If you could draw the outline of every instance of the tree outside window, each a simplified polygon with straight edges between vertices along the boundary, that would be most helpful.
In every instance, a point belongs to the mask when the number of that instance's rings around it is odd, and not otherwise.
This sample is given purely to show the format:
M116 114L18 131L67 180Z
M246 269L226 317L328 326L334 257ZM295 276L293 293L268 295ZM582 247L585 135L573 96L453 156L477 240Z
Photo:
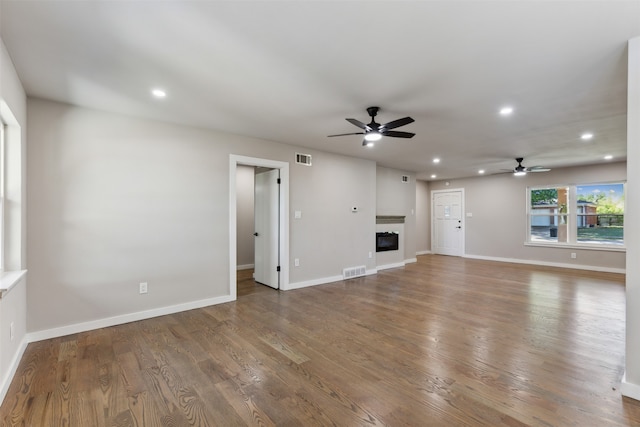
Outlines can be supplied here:
M624 244L624 209L625 201L623 184L594 184L594 185L577 186L577 201L582 204L582 208L578 213L577 238L578 242L614 244Z
M542 243L561 243L582 245L619 246L624 244L624 183L606 183L529 189L529 230L528 241Z

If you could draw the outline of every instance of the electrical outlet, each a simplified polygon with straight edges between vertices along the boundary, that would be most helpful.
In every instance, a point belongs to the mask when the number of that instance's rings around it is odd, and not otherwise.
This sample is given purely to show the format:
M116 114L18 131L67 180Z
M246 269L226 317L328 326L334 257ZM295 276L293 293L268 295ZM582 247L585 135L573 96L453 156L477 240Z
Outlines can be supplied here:
M295 267L299 267L300 265L300 260L297 258L295 258L294 261L294 265Z
M139 293L142 294L146 294L148 290L148 286L147 282L141 282L139 285Z
M372 256L372 252L370 251L368 254L368 258L370 258L371 260Z
M571 259L575 259L577 258L577 254L575 253L571 253Z
M15 333L14 322L10 322L10 341L13 341L14 339Z

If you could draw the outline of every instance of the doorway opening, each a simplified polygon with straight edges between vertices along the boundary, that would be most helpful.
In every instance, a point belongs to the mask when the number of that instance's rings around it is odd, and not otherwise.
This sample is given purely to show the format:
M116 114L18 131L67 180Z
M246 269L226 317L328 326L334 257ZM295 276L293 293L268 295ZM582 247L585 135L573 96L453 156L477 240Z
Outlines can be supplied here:
M259 281L264 282L269 286L285 290L288 289L289 277L288 215L289 195L289 163L235 155L230 155L229 202L229 293L234 301L238 296L238 280L253 280L253 270L257 267L255 263L261 263L264 267ZM253 189L257 192L262 190L267 196L267 205L261 209L278 213L271 212L271 217L265 221L264 215L257 213L254 219L256 251L262 251L260 256L254 256L254 265L247 264L246 260L242 261L242 270L238 270L238 221L244 220L239 217L238 206L238 167L249 166L258 172L271 171L279 177L279 185L261 190ZM270 241L260 249L259 242ZM260 185L258 178L255 185ZM256 229L261 226L261 230Z

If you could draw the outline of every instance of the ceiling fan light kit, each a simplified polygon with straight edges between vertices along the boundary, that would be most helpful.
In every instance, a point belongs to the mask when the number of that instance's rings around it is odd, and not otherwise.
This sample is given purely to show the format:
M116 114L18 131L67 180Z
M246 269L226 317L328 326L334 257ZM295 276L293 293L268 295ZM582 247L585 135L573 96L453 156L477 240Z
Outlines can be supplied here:
M365 134L364 139L367 141L371 142L380 140L382 137L382 135L376 131L372 131L370 132Z
M505 173L511 173L515 176L525 176L529 172L546 172L552 169L540 166L526 167L522 165L524 158L516 158L515 160L519 163L513 170L509 170Z
M346 118L347 121L363 130L363 132L358 132L341 134L329 135L329 137L352 135L364 135L363 146L371 147L373 142L380 140L383 136L387 137L406 138L412 138L416 133L391 130L414 122L414 119L410 117L406 117L389 122L385 124L379 124L375 122L375 117L379 111L379 107L367 107L367 112L371 118L371 122L366 124L356 119L350 118Z

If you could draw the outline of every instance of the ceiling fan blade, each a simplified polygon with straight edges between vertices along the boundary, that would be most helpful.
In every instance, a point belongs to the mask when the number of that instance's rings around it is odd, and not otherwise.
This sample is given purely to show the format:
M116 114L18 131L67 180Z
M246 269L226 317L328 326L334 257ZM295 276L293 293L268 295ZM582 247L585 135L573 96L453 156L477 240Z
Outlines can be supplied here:
M539 166L535 166L533 167L527 168L527 171L530 172L547 172L551 170L550 168L547 168Z
M413 118L409 117L405 117L400 119L395 120L383 125L381 125L381 131L383 130L387 130L394 129L398 127L406 125L415 121Z
M366 131L371 131L372 129L366 124L356 119L351 118L347 118L346 120L356 126Z
M328 137L344 136L351 135L363 135L366 133L364 132L357 132L353 133L346 133L342 134L328 135Z
M381 132L383 136L393 137L404 138L411 138L416 135L414 134L416 133L397 131L391 131L383 130Z

